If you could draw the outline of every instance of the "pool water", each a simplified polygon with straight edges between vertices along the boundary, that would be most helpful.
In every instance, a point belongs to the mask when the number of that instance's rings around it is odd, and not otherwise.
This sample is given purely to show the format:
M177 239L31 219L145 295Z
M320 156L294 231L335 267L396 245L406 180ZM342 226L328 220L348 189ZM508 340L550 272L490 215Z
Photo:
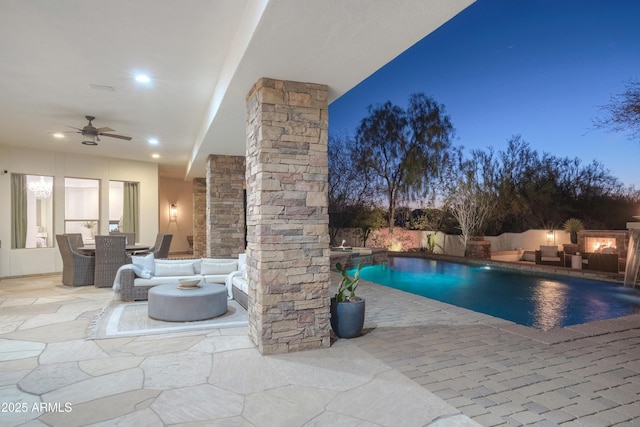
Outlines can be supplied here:
M513 270L417 258L389 258L389 263L363 267L360 275L362 279L429 298L525 325L545 330L624 316L640 312L640 290L612 283L569 277L535 275Z

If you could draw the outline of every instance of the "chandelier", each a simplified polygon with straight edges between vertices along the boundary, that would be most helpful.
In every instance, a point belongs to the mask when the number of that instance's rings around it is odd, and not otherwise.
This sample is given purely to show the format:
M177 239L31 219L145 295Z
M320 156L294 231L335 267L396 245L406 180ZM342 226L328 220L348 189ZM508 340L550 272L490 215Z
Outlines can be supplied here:
M51 182L47 182L43 176L41 176L39 181L29 183L28 188L34 195L36 199L44 199L50 197L52 191L53 183Z

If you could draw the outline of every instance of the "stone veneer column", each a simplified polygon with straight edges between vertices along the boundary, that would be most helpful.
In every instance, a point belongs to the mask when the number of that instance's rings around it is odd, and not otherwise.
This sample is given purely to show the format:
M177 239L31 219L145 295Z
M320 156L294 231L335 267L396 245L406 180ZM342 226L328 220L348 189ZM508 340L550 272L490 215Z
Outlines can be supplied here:
M195 178L193 181L193 257L202 257L206 255L207 243L206 215L207 209L207 202L206 179L202 178Z
M239 253L245 253L245 203L244 198L245 176L245 156L209 155L207 165L207 257L237 257Z
M330 346L328 198L327 136L328 116L327 89L325 85L284 81L263 78L258 80L247 96L247 209L248 243L247 249L249 296L249 334L262 354L282 353Z

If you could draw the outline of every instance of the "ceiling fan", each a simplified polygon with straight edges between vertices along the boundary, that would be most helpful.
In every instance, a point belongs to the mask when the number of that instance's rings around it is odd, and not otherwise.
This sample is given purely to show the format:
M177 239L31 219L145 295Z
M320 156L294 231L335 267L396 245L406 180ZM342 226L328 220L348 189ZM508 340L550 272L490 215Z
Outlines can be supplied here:
M87 115L85 117L89 123L81 129L70 126L67 126L76 129L80 132L83 137L82 144L87 145L93 146L97 145L100 140L99 136L103 136L121 139L129 141L133 138L132 137L114 134L107 132L112 132L116 130L106 127L97 128L93 126L92 122L96 117Z

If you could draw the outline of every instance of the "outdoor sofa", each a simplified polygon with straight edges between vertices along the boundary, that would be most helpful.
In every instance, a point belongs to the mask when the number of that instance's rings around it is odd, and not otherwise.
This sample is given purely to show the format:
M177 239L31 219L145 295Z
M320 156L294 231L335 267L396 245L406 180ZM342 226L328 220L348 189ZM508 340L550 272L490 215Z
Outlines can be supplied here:
M132 256L132 263L121 267L114 283L114 291L119 292L122 301L148 300L148 290L155 286L164 284L175 283L182 278L199 278L206 283L212 283L225 284L230 273L238 270L238 259L192 258L158 259L154 259L153 254L143 256Z

